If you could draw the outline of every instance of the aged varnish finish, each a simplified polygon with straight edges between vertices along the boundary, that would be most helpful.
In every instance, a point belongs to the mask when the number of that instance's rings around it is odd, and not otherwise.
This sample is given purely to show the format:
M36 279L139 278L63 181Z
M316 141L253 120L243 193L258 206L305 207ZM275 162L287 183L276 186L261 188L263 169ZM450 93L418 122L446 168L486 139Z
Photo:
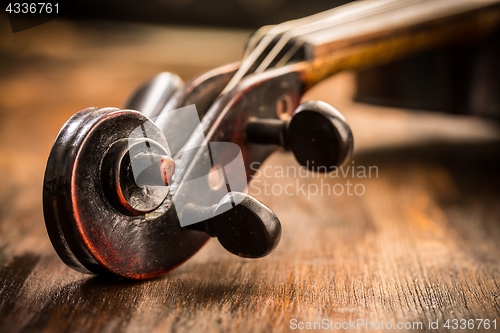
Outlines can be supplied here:
M163 70L179 73L184 80L212 68L238 59L248 32L166 30L138 26L128 44L122 43L125 34L82 23L76 25L57 21L14 35L3 20L1 27L0 50L3 61L0 66L0 245L0 332L60 331L65 332L131 332L290 331L290 319L302 321L320 321L325 318L336 322L363 319L373 322L422 322L425 328L429 321L461 319L500 319L500 207L500 151L496 126L489 122L353 104L349 100L353 83L350 76L344 75L320 85L305 97L325 100L343 112L357 134L357 151L350 166L376 166L370 178L361 178L349 171L346 177L279 175L276 171L298 166L292 155L282 152L273 154L263 167L269 166L270 180L261 172L248 192L267 204L280 218L283 228L281 244L271 256L255 261L232 256L213 239L188 262L161 278L140 282L101 278L76 272L65 266L53 250L44 227L40 197L44 169L50 146L63 123L77 110L90 105L120 105L137 83ZM348 181L366 186L364 195L318 195L309 197L298 189L342 185ZM271 184L292 185L294 195L265 195L265 180ZM204 60L190 62L186 55L193 46L197 42L204 51ZM166 36L177 40L177 53L160 52ZM213 47L207 47L201 39L211 39Z

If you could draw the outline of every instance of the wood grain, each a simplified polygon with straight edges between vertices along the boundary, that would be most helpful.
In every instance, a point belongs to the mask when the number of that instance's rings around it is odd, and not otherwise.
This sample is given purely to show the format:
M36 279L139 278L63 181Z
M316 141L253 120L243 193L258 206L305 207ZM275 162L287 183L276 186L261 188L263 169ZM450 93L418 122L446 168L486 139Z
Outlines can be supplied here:
M271 256L258 260L247 260L230 255L214 239L185 264L161 278L143 282L104 279L75 272L64 265L52 249L45 230L41 207L41 187L48 152L59 129L74 112L89 106L121 106L128 93L142 81L161 71L174 71L186 79L216 66L240 58L247 31L203 30L53 21L40 27L12 34L5 22L0 25L0 238L0 332L237 332L290 331L290 319L308 322L327 320L338 322L361 319L372 322L421 322L427 330L429 321L439 320L441 326L448 319L495 319L500 327L500 150L498 128L487 121L353 104L350 100L353 84L352 75L343 74L318 86L307 97L325 100L343 111L354 129L357 151L350 166L377 166L378 178L345 177L333 178L310 174L306 177L279 176L280 167L298 167L291 155L279 151L265 163L270 179L262 174L254 180L250 193L273 209L282 221L283 233L281 244ZM365 186L365 195L308 195L299 191L300 186L308 187L343 184L348 181ZM298 191L297 195L266 195L264 181L288 187L289 191ZM363 326L359 331L372 331Z

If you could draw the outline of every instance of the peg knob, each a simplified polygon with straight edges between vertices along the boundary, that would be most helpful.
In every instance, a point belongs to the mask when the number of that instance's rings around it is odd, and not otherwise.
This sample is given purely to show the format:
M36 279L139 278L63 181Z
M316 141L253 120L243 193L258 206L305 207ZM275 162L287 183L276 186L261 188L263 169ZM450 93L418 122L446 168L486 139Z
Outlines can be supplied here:
M239 192L230 192L224 196L218 204L206 209L210 209L212 218L189 226L188 228L205 232L213 237L217 237L222 246L228 251L241 257L250 258L258 258L266 256L274 250L278 244L281 236L281 225L279 220L272 210L254 198L246 194ZM200 211L204 208L195 207L190 207L188 214L205 214Z
M246 136L250 142L258 144L272 144L279 145L293 152L298 162L312 171L327 172L331 171L336 167L343 164L351 155L353 150L353 137L349 126L342 114L329 104L321 101L308 101L301 104L294 112L289 120L284 121L276 119L251 119L246 126Z

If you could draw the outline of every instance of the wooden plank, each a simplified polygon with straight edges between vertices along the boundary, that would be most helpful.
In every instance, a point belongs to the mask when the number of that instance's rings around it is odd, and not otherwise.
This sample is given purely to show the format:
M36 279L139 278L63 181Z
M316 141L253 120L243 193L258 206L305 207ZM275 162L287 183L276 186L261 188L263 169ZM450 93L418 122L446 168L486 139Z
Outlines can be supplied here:
M282 244L270 256L259 260L242 259L229 254L214 240L181 267L161 278L143 282L104 279L75 272L65 266L52 249L45 230L41 207L41 188L46 159L52 142L61 126L75 111L88 106L121 106L128 93L141 81L163 70L175 71L185 78L238 58L247 32L211 31L202 36L221 42L196 68L197 57L179 63L188 52L202 52L186 36L197 36L197 31L140 27L126 32L53 21L43 26L12 35L3 24L0 37L0 179L0 332L58 331L67 332L150 332L289 331L292 318L304 322L328 320L337 323L361 320L377 323L422 322L424 328L439 319L440 332L446 319L496 319L500 326L500 205L500 149L496 130L489 122L351 104L352 76L342 75L316 88L307 98L323 99L339 108L352 124L358 150L349 167L377 167L378 177L362 178L357 174L336 178L313 175L295 177L292 172L298 166L291 155L278 152L265 163L270 179L262 173L254 182L249 192L273 209L283 222ZM346 181L364 186L364 195L311 194L315 188L347 190ZM179 49L170 56L159 41L175 39ZM286 188L295 195L265 195L266 181L268 192ZM369 325L358 329L371 332ZM151 54L157 46L160 54Z

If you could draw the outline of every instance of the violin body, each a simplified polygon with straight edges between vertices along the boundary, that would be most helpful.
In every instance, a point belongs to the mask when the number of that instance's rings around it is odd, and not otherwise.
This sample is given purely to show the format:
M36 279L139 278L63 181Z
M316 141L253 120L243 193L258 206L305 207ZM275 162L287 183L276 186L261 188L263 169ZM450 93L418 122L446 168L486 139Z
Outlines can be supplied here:
M364 68L382 65L418 52L490 34L500 23L499 0L471 4L462 0L428 2L420 1L369 0L358 2L307 18L260 29L250 38L242 62L215 69L185 84L174 74L162 73L139 88L123 110L112 108L89 108L76 113L61 130L50 153L44 181L44 216L51 241L62 260L69 266L82 272L141 279L157 277L177 267L198 251L210 237L216 237L227 251L246 258L258 258L270 254L280 241L281 229L278 217L263 204L245 194L247 184L258 166L279 147L292 151L299 163L313 172L328 172L347 161L353 152L353 135L344 117L333 107L321 101L300 102L303 94L320 81L343 70Z

